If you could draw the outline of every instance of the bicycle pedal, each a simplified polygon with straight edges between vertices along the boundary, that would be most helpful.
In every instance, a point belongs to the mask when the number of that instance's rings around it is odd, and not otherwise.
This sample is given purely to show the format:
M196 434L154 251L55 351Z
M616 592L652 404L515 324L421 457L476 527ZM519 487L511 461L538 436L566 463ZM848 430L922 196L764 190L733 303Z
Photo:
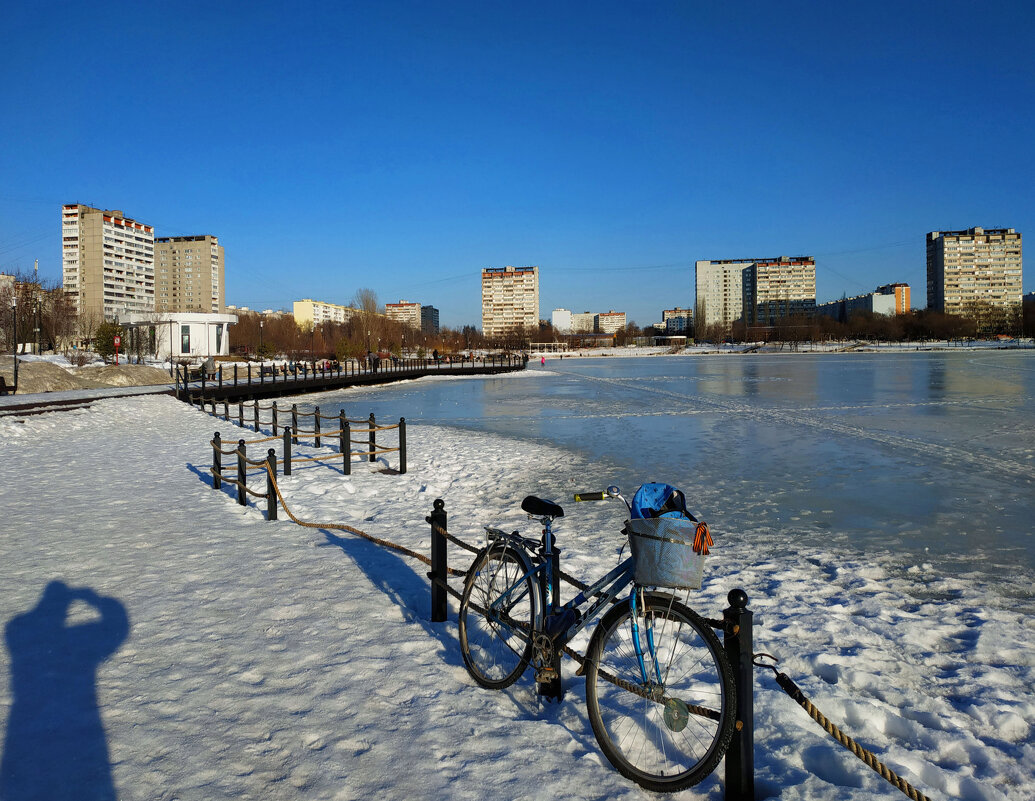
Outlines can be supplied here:
M559 672L551 667L545 667L536 671L535 678L536 683L543 684L555 681L559 678Z

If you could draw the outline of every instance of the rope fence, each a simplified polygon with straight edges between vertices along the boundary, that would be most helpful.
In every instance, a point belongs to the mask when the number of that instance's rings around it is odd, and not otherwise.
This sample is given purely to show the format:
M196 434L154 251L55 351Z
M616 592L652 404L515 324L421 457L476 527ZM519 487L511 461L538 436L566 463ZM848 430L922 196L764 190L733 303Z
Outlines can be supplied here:
M725 633L724 647L734 670L737 701L735 734L726 755L725 801L754 801L753 720L753 667L769 668L774 672L778 685L839 743L913 801L932 801L929 797L912 786L827 719L809 700L789 677L771 665L758 661L769 654L752 654L752 613L747 608L747 595L739 589L729 592L730 607L724 610L722 620L703 619L705 623ZM245 440L239 440L236 448L223 450L218 433L212 442L214 487L219 490L221 481L238 486L238 504L247 505L247 495L268 500L268 520L277 520L277 502L293 523L306 528L343 531L416 560L432 568L427 574L431 585L431 622L445 622L448 617L447 595L461 600L462 593L449 584L448 579L467 575L469 571L448 567L447 544L451 544L471 554L478 554L481 548L464 541L449 532L443 499L435 499L432 513L424 519L431 525L431 557L395 542L374 536L344 523L304 521L290 510L277 480L277 462L274 449L270 448L264 460L247 460ZM648 700L654 699L649 691L601 670L601 678ZM267 480L267 492L259 494L246 486L248 468L265 471ZM227 455L237 455L237 480L227 478L220 459ZM583 675L587 657L565 644L561 650L578 664L576 675ZM584 592L588 585L561 571L559 577L568 584ZM278 437L255 440L252 444L268 442ZM282 439L287 443L291 437L287 428ZM475 612L485 613L475 605Z

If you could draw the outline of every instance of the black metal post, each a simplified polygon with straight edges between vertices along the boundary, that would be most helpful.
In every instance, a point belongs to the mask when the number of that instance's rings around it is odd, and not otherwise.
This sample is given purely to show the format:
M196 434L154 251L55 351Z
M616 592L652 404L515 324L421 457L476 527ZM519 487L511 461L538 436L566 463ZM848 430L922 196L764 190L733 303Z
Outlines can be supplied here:
M222 467L221 460L221 443L220 432L216 431L213 441L213 488L217 490L221 488L221 471Z
M278 411L276 401L272 401L272 435L277 437L278 433Z
M297 404L292 404L291 411L292 421L293 443L297 445L298 443L298 419Z
M350 426L343 409L339 415L340 426L339 435L339 445L343 460L343 471L344 475L351 475L351 449Z
M253 407L254 429L258 434L260 426L259 413L259 406L258 399L253 400ZM250 375L249 377L249 384L250 382Z
M238 443L237 455L238 459L238 482L237 486L238 492L238 501L239 505L247 505L246 492L247 474L246 453L246 445L244 439L240 439Z
M753 613L747 608L748 598L743 589L730 590L727 597L731 606L723 611L724 625L724 647L734 671L736 690L736 726L732 741L725 757L725 801L754 801L753 704Z
M222 389L223 383L223 368L221 363L218 368L218 387Z
M376 426L374 413L371 412L369 416L369 423L368 427L369 433L369 462L372 463L376 461Z
M229 405L228 400L224 399L224 420L227 421L229 420Z
M238 366L236 363L233 365L234 369L234 386L236 387L238 383Z
M320 410L318 406L314 406L314 421L315 447L321 447L320 426Z
M267 455L267 498L268 502L267 515L267 520L272 521L277 520L277 502L275 485L276 467L277 462L274 448L269 448Z
M283 428L284 473L287 477L291 475L291 429L288 425Z
M243 401L238 401L238 422L240 427L243 428L244 426L244 405Z
M399 425L399 454L400 464L399 473L404 475L407 471L406 435L406 425L405 418L400 418Z
M428 575L431 580L431 622L445 622L448 617L447 594L445 587L447 576L447 538L439 531L447 531L447 516L442 499L436 499L433 503L433 512L426 519L431 525L431 570Z

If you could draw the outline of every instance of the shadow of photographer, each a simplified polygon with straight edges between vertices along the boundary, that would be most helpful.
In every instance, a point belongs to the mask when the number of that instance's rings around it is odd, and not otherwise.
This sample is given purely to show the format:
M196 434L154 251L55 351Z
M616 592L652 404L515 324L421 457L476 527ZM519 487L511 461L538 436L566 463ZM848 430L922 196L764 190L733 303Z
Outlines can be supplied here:
M96 669L121 646L130 631L126 608L117 599L100 596L90 588L72 588L57 580L47 585L35 607L9 621L5 629L6 643L10 654L12 703L7 724L4 752L0 766L0 800L5 801L27 801L31 799L98 801L116 798L105 732L97 700ZM86 617L84 623L71 621Z

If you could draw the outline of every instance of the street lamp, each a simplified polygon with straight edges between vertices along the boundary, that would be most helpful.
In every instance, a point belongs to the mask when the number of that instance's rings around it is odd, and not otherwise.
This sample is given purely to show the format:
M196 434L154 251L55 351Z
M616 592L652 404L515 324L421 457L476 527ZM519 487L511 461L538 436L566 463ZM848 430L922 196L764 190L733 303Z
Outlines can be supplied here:
M13 323L13 372L14 392L17 393L18 379L18 355L17 351L18 347L17 318L17 300L16 296L12 295L11 304Z
M263 326L264 322L262 318L259 321L259 351L258 355L261 363L262 357L263 341L262 343Z

